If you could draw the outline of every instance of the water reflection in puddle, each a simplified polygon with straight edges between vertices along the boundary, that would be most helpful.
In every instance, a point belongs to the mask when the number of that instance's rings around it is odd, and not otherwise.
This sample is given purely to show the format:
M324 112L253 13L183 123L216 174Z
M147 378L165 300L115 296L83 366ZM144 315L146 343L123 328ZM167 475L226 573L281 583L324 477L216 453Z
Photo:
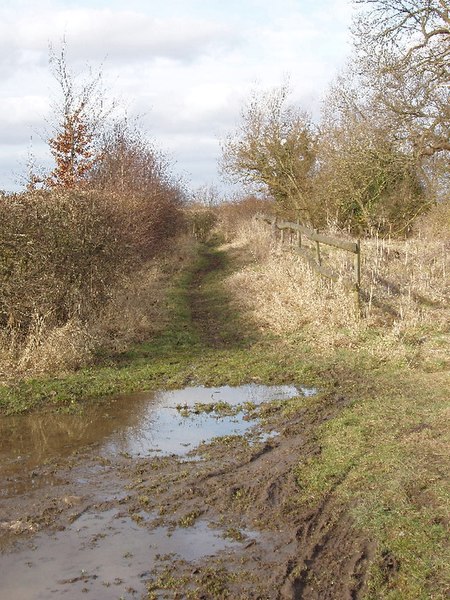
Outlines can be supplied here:
M233 407L247 403L258 405L265 401L289 399L303 393L295 386L281 386L271 387L256 385L246 385L232 388L227 386L215 388L193 387L180 390L156 393L141 413L138 422L129 425L116 432L103 446L103 451L114 454L122 451L133 456L144 455L165 455L174 454L182 456L201 443L219 436L243 435L254 423L245 418L244 411L228 417L214 411L194 413L188 410L198 405L225 403ZM185 417L180 407L187 410Z
M50 460L64 457L92 444L96 446L96 453L113 454L121 452L136 455L184 454L203 441L207 441L217 436L241 434L248 430L252 423L243 419L243 413L233 416L220 416L213 412L183 417L177 409L177 405L192 407L197 403L210 403L225 402L233 406L248 402L258 405L265 401L286 399L301 395L309 395L314 391L292 386L266 386L251 384L233 388L227 386L214 388L192 387L173 391L137 394L114 399L106 404L97 404L86 408L82 415L55 414L10 416L0 418L0 478L6 474L43 464Z
M85 513L68 528L53 535L37 534L28 545L19 552L1 555L0 566L0 587L1 597L17 600L47 600L52 597L57 598L79 599L89 592L88 596L96 600L139 597L145 590L145 583L154 567L178 558L194 560L228 549L232 550L240 543L220 537L220 533L209 528L205 522L199 522L195 526L170 532L167 528L161 527L151 530L137 524L128 516L121 515L116 509L100 513Z
M32 489L36 471L45 463L81 451L93 457L100 455L110 458L122 452L132 456L147 456L174 455L183 457L200 443L218 436L243 434L256 422L246 419L243 411L231 416L221 416L218 412L189 410L197 404L226 403L233 407L247 403L258 405L266 401L287 399L311 394L315 391L292 386L276 386L246 385L233 388L227 386L214 388L193 387L174 391L141 394L113 399L108 403L87 408L83 415L29 415L0 418L0 500L15 497ZM150 530L114 510L101 513L85 513L66 529L52 535L40 533L34 535L29 544L9 553L0 553L0 596L17 600L36 600L62 597L74 600L86 596L98 600L123 597L130 598L145 592L145 581L156 564L161 564L162 556L175 554L179 557L193 560L235 547L238 542L223 539L204 523L171 532L164 528ZM119 490L107 488L101 491L116 497ZM78 483L83 486L83 474L77 473ZM45 478L37 474L37 481L45 484ZM90 468L90 473L102 466L96 464ZM177 406L185 410L187 416L183 416Z

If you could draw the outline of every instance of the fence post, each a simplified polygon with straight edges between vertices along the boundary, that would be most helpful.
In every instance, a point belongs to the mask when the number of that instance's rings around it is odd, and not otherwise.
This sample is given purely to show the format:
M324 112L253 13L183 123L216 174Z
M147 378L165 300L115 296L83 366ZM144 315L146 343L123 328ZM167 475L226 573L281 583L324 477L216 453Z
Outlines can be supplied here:
M320 267L321 264L321 260L320 247L320 243L317 241L315 241L316 246L316 250L317 260ZM314 229L314 232L317 234L320 232L316 229Z
M272 223L271 227L272 229L272 235L275 241L277 240L277 216L275 216L274 218L273 216Z
M359 239L354 243L347 242L325 235L320 235L319 230L302 227L303 231L294 227L294 223L282 221L283 225L280 236L282 245L284 244L286 235L286 229L288 229L289 245L293 245L293 231L296 231L296 239L298 248L302 248L302 233L309 240L315 242L317 263L310 254L306 256L312 267L321 274L331 279L335 280L339 279L339 275L327 268L322 266L320 243L342 249L346 251L354 253L353 270L353 276L350 281L346 277L347 289L350 282L354 297L355 311L358 318L363 317L361 287L361 243ZM270 220L267 218L263 219L271 224L272 234L277 241L278 217L276 216ZM297 218L297 226L300 227L300 220ZM309 252L309 243L306 248ZM322 241L319 241L313 238L318 238Z
M361 280L361 269L360 246L360 240L358 239L356 243L356 252L354 256L354 290L355 308L357 316L360 317L361 315L361 300L360 296Z
M302 245L301 233L300 230L297 230L296 234L297 240L297 245L300 249ZM297 225L300 225L300 221L301 220L297 219Z

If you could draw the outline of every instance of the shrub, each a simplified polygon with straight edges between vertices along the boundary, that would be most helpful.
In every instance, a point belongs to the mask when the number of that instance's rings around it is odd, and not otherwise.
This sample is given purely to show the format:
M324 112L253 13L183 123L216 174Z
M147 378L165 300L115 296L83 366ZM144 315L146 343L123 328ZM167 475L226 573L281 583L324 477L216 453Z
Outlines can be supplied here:
M61 326L74 318L84 319L105 301L110 285L125 268L130 258L130 245L124 237L121 225L120 213L104 198L92 192L35 192L26 194L0 197L0 218L2 222L2 234L0 240L0 279L2 283L2 292L0 300L0 326L14 331L16 335L25 336L36 318L45 319L47 325Z
M217 221L217 212L212 208L193 204L187 212L187 219L190 230L196 239L201 242L207 241Z
M318 200L318 206L326 209L322 213L322 218L357 235L379 235L404 236L410 233L416 217L427 210L429 203L419 176L417 165L414 158L401 150L390 140L387 132L370 127L365 124L354 123L351 129L330 129L322 140L320 154L320 165L315 178L315 194Z
M448 245L450 242L450 197L448 199L433 206L426 215L421 216L417 221L414 228L415 232L420 238L427 239L440 239L447 242Z
M177 269L189 245L180 246L179 240L169 245L164 242L179 231L182 213L178 196L158 194L154 188L147 195L121 196L98 192L54 190L12 195L0 195L0 217L3 226L0 238L0 280L3 286L0 301L0 377L7 378L77 368L89 361L98 345L114 350L134 341L140 341L164 324L164 296L168 283L159 255L166 255L165 261L174 261Z
M243 223L246 223L252 217L259 213L270 214L274 211L275 205L274 201L270 199L257 197L253 195L249 195L222 204L217 207L218 223L218 227L220 231L224 236L227 242L236 236Z
M101 157L89 175L88 185L103 195L107 195L122 214L122 227L137 257L145 260L159 252L167 239L179 231L183 222L183 213L184 193L179 181L175 180L171 173L171 165L167 158L150 143L139 129L126 121L118 121L104 136L101 143Z

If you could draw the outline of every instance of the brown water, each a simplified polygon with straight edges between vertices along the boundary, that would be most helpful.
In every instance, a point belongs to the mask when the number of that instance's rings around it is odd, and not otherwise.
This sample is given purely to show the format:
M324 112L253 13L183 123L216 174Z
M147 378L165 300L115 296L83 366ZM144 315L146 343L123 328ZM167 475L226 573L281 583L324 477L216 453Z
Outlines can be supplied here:
M126 494L118 485L114 473L114 456L138 457L170 455L181 461L195 459L195 446L219 436L244 434L256 423L241 412L233 416L222 416L213 410L199 413L188 409L198 404L216 404L222 401L234 406L250 402L256 405L272 400L311 394L315 391L291 386L276 386L247 385L235 388L227 387L210 388L194 387L172 391L140 394L113 399L106 404L91 406L81 415L52 414L0 418L0 531L9 528L11 523L1 516L26 494L32 501L57 496L61 502L67 486L74 486L81 497L87 485L100 503L114 498L116 507L101 510L92 504L64 529L53 533L38 532L25 539L17 538L16 547L7 541L6 550L0 551L0 598L15 600L46 600L50 598L77 599L83 597L101 599L142 597L152 569L165 564L164 560L195 559L233 550L239 542L224 539L221 531L210 529L207 522L197 522L193 527L171 530L163 527L153 528L149 525L155 516L143 513L143 520L138 524L126 513L120 513L120 494ZM112 473L111 478L100 477L103 469ZM26 514L20 514L18 523L26 521ZM253 532L246 532L247 538L258 537ZM105 458L106 467L96 457ZM65 469L59 469L58 462L65 464ZM187 409L184 417L179 408Z
M234 406L248 402L256 404L275 399L286 399L312 392L293 386L265 386L252 384L233 388L227 386L214 388L190 387L180 390L138 394L113 399L106 404L94 405L86 409L82 415L56 414L11 416L0 418L0 496L21 493L22 487L17 480L18 475L21 481L24 471L87 449L104 456L113 456L119 453L128 454L132 456L185 455L199 444L218 436L243 434L255 423L245 419L243 413L233 416L221 416L213 412L182 416L176 406L192 407L197 403L216 403L222 401ZM42 483L31 471L28 486L33 487Z
M146 588L145 584L155 566L169 564L175 559L196 560L226 550L232 551L239 543L219 536L222 532L212 530L203 521L189 528L178 528L172 532L163 526L152 530L137 524L130 518L114 509L100 513L86 512L66 530L52 534L36 534L32 540L18 550L0 556L0 597L9 600L43 600L65 598L74 600L85 597L100 600L141 597Z

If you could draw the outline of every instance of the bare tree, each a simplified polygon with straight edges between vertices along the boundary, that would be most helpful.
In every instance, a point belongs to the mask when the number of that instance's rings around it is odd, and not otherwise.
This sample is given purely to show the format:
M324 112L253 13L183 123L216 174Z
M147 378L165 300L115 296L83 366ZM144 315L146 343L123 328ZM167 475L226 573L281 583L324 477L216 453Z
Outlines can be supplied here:
M221 198L219 191L216 186L207 184L203 184L194 190L192 194L192 201L195 203L208 208L212 208L220 204Z
M242 111L240 127L223 142L221 167L223 173L228 175L231 180L270 193L282 210L294 213L297 217L301 210L302 219L312 222L315 216L310 203L310 176L315 162L315 137L311 123L307 115L287 105L289 91L287 86L283 86L258 96L255 92Z
M86 181L90 187L107 195L111 201L122 211L122 225L137 252L144 258L154 255L166 239L178 231L182 218L181 208L185 201L185 195L182 182L172 174L170 162L166 156L147 140L143 132L139 129L136 121L130 123L127 119L116 121L104 131L99 144L100 148L99 158L88 174Z
M410 143L418 155L424 157L450 151L450 4L448 0L354 0L363 8L355 22L354 30L358 62L363 80L375 94L379 106L390 112L397 120L397 127L399 131L403 128L405 140Z
M103 127L102 133L98 140L99 158L90 170L88 179L91 186L104 191L124 194L143 195L147 196L157 190L174 185L173 178L170 172L170 165L168 159L150 142L139 128L137 121L130 121L126 118L116 120L107 127Z
M49 187L60 187L68 189L78 187L84 183L87 175L99 158L98 148L99 132L107 116L113 108L113 102L106 106L102 84L102 73L101 69L95 74L91 69L83 81L77 81L67 65L67 45L64 39L61 50L58 54L50 47L50 63L53 74L61 90L61 100L55 103L53 109L55 121L52 135L47 140L56 165L44 182Z

